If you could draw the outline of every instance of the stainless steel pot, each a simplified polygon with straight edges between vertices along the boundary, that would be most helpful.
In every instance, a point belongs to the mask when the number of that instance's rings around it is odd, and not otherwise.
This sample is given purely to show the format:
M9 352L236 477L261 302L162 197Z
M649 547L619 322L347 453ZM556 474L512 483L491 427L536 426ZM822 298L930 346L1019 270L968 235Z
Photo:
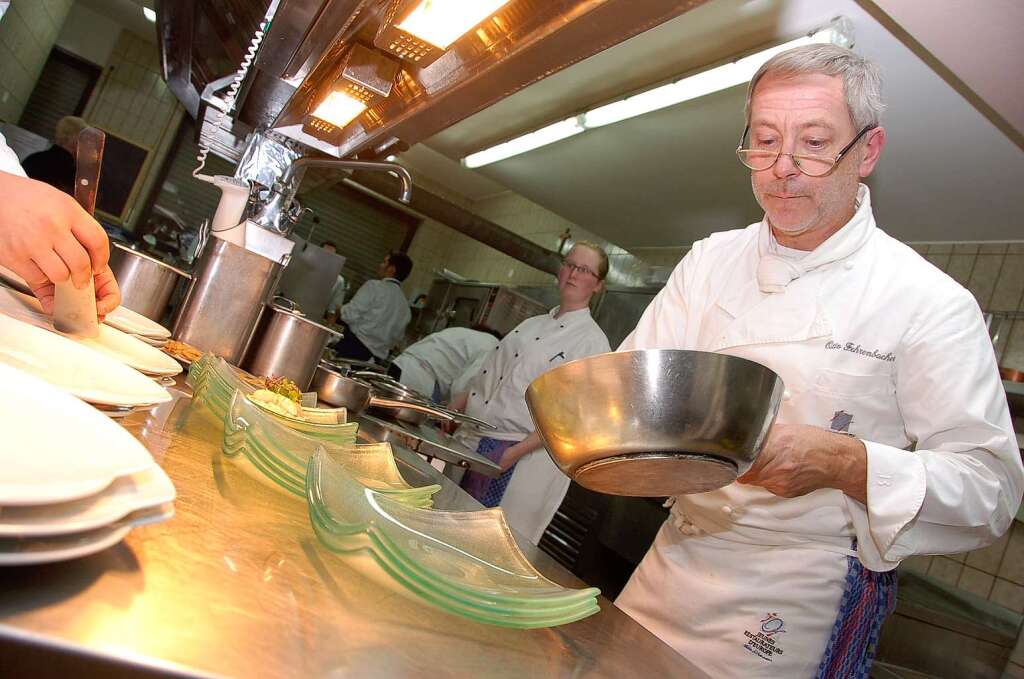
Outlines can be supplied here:
M120 288L122 305L157 322L161 321L169 301L178 283L183 280L189 280L193 277L185 272L117 242L111 242L110 257L110 266Z
M544 445L561 471L585 487L609 494L640 496L661 496L703 492L727 485L750 468L759 453L776 416L784 389L782 379L767 367L742 358L707 352L671 350L651 350L603 354L569 362L539 376L527 389L526 400Z
M284 377L293 380L302 392L308 388L320 361L324 350L329 342L340 337L339 333L323 325L316 323L293 311L278 305L268 305L255 331L242 367L257 375Z
M179 311L172 333L173 337L206 352L213 353L238 366L245 353L267 299L276 286L283 268L281 263L247 250L220 238L213 238L207 245L197 267L192 283Z
M416 425L422 424L430 417L447 421L454 419L451 414L414 399L382 398L375 395L373 386L359 379L344 375L322 362L317 368L313 378L312 387L317 393L318 399L335 406L344 407L354 413L359 413L367 409L371 409L378 414L409 424Z

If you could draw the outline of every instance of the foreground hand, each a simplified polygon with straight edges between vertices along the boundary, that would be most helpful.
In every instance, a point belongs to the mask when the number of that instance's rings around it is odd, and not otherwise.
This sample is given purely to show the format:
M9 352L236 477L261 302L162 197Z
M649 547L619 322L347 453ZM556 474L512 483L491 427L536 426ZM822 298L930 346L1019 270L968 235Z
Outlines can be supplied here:
M70 280L80 288L93 276L97 295L97 311L101 315L109 312L121 302L118 288L108 265L109 246L107 237L101 226L68 195L46 184L0 171L0 256L0 262L26 280L47 313L52 313L53 299L53 284Z
M96 306L98 319L102 322L105 316L120 304L121 299L118 284L108 264L104 269L94 275L94 286L96 298ZM35 296L39 299L45 313L52 314L54 299L54 285L50 280L45 280L39 285L29 282Z
M867 456L864 444L858 439L808 425L775 424L769 433L766 443L753 467L737 480L741 483L760 486L776 495L789 498L798 497L823 488L835 488L866 504L866 484Z

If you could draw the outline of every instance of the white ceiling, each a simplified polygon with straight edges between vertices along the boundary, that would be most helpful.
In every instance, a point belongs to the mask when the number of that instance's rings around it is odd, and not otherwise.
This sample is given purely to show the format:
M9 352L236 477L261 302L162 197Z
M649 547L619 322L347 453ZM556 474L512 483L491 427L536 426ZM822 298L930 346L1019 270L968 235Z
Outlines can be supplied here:
M558 73L445 130L401 156L412 169L474 200L509 189L626 248L686 245L713 232L755 222L762 216L750 193L748 174L732 154L743 126L743 86L606 127L473 171L460 167L456 160L475 150L625 94L743 53L794 38L842 14L854 23L857 51L880 62L886 81L888 147L870 183L880 227L907 241L1012 240L1024 238L1017 194L1024 185L1024 154L908 49L851 0L713 0L706 5ZM1019 74L1008 74L1007 86L1019 87Z

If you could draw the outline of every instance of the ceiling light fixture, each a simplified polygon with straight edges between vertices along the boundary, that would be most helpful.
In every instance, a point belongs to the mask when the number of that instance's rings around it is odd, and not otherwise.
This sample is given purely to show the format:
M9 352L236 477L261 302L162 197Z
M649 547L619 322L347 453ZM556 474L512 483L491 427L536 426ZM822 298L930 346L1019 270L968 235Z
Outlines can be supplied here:
M389 96L401 65L376 51L357 43L350 48L342 59L341 71L328 94L303 121L303 131L333 145L339 143L342 129L376 102Z
M419 66L425 66L438 59L453 42L507 4L511 0L392 0L374 42L376 46Z
M155 10L147 7L143 7L142 11L146 19L151 22L156 22L156 14Z
M622 121L748 82L764 62L776 54L792 48L812 44L832 43L847 46L852 44L852 28L848 19L838 18L827 27L800 38L675 81L630 96L598 107L472 154L462 159L462 164L471 169L494 163L561 140L591 129Z

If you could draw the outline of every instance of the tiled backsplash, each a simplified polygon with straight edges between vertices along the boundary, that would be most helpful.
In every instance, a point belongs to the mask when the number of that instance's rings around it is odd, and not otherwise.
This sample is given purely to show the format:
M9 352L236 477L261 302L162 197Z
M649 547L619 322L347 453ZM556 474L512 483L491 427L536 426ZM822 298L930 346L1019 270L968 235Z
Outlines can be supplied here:
M148 150L149 154L140 172L141 179L136 190L136 196L144 196L157 177L159 169L173 141L183 110L161 77L157 45L124 30L121 31L103 75L82 115L87 121ZM130 210L125 219L127 227L131 229L136 213Z
M19 120L74 0L14 0L0 21L0 120L16 124Z

